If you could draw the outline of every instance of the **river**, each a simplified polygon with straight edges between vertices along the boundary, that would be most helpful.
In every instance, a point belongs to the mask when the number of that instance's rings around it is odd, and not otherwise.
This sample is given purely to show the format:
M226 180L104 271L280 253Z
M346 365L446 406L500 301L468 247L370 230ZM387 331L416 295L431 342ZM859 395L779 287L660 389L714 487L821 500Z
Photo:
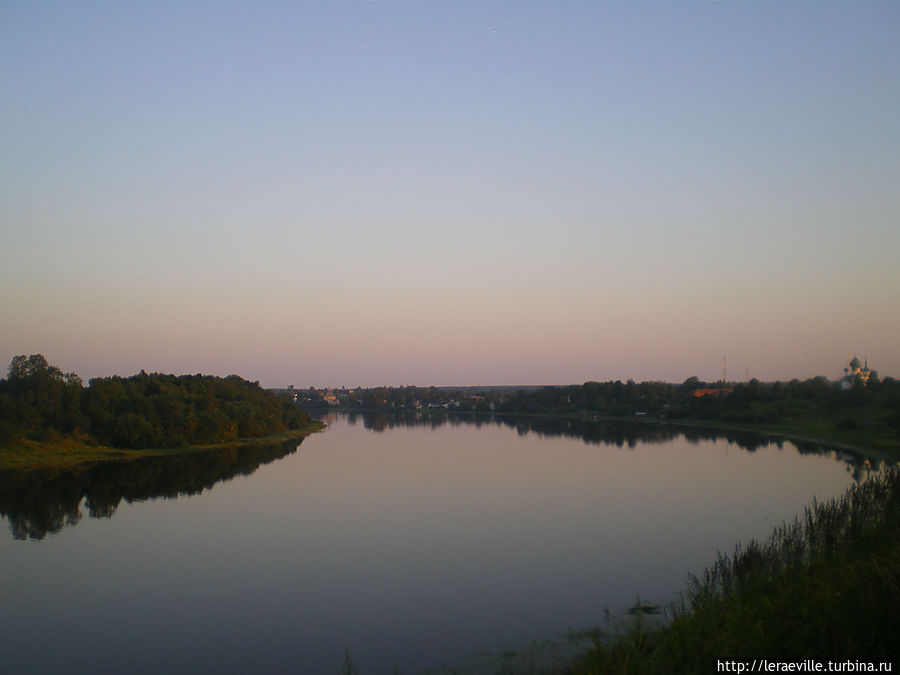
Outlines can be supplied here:
M76 471L0 475L0 510L9 530L0 536L3 673L340 673L348 656L361 675L456 668L460 672L495 672L500 665L546 664L570 651L577 631L611 628L637 600L664 606L678 599L689 578L741 541L765 538L778 523L795 518L812 499L834 497L869 470L862 460L826 449L670 427L557 420L538 421L330 414L327 430L286 446L237 449L82 468Z

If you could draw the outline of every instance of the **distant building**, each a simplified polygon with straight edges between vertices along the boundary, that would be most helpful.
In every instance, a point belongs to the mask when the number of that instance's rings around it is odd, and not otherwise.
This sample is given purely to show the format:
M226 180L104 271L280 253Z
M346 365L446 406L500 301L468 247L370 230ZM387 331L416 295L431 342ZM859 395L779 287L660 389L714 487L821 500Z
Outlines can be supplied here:
M693 396L698 398L706 396L723 397L732 393L734 389L728 388L702 388L694 391Z
M865 387L875 373L868 368L867 357L864 363L861 363L855 355L850 361L847 367L844 368L845 375L841 382L842 389L849 389L857 383L861 383Z

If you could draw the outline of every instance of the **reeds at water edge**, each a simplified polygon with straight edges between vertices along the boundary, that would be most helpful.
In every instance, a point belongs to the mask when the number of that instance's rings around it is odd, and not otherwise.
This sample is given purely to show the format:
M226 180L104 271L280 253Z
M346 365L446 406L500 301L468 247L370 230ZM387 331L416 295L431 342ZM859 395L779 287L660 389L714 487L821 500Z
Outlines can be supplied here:
M732 554L722 554L702 574L691 577L681 602L671 606L672 621L660 627L648 627L637 613L630 625L611 636L600 636L590 652L562 672L574 675L600 673L715 673L717 661L728 659L765 659L787 661L812 659L892 664L897 655L896 636L900 634L900 502L900 468L884 468L835 499L812 502L796 520L776 527L767 541L738 544Z

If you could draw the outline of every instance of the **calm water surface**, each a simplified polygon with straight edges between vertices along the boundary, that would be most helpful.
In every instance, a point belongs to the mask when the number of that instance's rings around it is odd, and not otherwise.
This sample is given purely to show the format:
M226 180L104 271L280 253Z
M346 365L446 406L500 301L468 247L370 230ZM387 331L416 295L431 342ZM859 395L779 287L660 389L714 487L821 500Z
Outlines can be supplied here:
M695 431L693 438L659 427L602 427L585 423L405 423L398 418L330 416L328 431L308 437L299 447L231 451L59 474L0 476L0 509L10 529L0 536L1 672L19 673L340 672L347 649L362 675L462 666L490 671L498 653L542 639L563 640L567 630L593 628L622 613L637 600L667 604L685 588L689 572L698 572L741 540L766 537L775 525L798 514L814 498L834 497L865 472L858 460L747 437L736 441Z

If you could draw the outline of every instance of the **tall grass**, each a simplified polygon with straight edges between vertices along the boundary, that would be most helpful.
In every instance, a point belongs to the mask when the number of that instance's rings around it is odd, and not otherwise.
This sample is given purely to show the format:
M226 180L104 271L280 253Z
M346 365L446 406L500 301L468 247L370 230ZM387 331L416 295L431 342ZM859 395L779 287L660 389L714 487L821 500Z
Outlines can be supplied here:
M598 640L594 649L567 671L571 673L715 673L718 660L767 658L774 660L820 659L890 661L896 657L900 622L900 471L892 467L851 488L839 498L823 502L814 501L800 518L776 528L769 540L739 545L731 555L722 555L702 574L692 578L681 602L673 608L674 619L659 629L648 629L638 621L623 634Z
M842 555L850 545L862 543L868 534L887 522L891 515L896 516L900 483L900 473L895 469L888 469L860 484L853 485L841 496L825 502L814 501L794 522L776 527L769 540L764 543L752 541L745 546L738 544L732 555L720 555L716 562L702 574L702 578L692 577L688 594L691 607L713 600L725 599L746 586L773 579L779 575Z

